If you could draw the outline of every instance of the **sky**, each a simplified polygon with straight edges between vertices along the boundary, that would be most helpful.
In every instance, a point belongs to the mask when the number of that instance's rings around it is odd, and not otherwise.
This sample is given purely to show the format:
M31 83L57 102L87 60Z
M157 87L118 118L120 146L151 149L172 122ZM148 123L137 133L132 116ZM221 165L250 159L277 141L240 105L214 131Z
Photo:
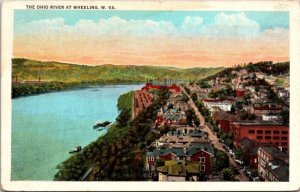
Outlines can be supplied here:
M55 10L15 10L14 17L14 42L13 53L14 57L20 57L44 61L56 61L90 65L114 64L119 65L146 65L179 67L179 68L231 66L245 63L270 60L276 62L289 61L289 12L259 12L255 11L239 12L199 11L119 11L63 10L59 11Z

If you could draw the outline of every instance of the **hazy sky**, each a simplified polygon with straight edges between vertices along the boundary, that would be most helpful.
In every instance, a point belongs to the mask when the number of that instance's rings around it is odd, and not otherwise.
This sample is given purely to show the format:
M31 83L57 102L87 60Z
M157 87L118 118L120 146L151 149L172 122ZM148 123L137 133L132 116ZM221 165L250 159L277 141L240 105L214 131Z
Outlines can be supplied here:
M154 65L180 67L180 68L199 67L231 66L236 64L268 60L276 61L289 61L289 17L288 12L227 12L205 11L87 11L62 10L58 11L16 10L14 20L14 57L22 57L45 61L46 60L95 65L110 64Z

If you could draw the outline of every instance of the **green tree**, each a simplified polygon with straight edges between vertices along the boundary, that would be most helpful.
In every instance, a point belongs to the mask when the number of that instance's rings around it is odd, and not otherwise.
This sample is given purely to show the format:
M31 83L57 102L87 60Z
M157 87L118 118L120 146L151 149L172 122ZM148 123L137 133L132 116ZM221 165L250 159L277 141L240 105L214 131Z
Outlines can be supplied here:
M193 93L192 92L191 97L194 102L198 100L198 97L196 93Z
M223 174L223 179L226 181L233 181L234 179L234 173L232 169L230 168L224 168L221 172L222 176Z
M219 172L223 169L228 167L229 165L229 158L227 154L225 152L217 150L215 153L215 157L214 155L212 163L212 168L214 172Z

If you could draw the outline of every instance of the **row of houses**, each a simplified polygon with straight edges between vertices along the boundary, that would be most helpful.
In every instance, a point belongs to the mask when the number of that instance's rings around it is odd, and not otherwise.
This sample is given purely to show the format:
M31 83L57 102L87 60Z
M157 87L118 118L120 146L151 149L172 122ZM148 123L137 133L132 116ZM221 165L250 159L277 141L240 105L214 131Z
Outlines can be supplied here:
M146 156L146 169L150 177L153 177L153 175L158 174L158 181L198 181L206 177L211 174L212 170L212 158L214 154L213 148L209 141L206 134L198 129L194 128L188 127L190 131L184 132L185 127L181 127L175 131L171 131L167 134L156 140L148 149ZM162 161L165 163L159 166L157 165L157 161Z
M195 126L187 126L185 111L190 108L187 103L183 99L184 95L180 92L176 93L172 93L166 105L161 108L158 112L154 127L154 130L161 129L166 126L170 128L170 131L154 141L147 149L146 158L146 170L148 178L152 180L165 181L196 181L203 180L211 174L212 168L211 168L213 153L214 155L213 149L208 138L208 134L200 130L200 128Z

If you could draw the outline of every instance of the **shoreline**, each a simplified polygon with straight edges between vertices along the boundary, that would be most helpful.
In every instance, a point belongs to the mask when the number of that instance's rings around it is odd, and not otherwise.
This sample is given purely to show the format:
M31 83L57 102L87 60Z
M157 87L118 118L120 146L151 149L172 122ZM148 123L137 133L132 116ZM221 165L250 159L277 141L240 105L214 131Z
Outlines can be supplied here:
M26 97L39 95L49 93L60 92L64 91L68 91L79 90L89 88L101 86L118 85L141 85L145 83L139 82L120 82L102 83L73 83L55 82L47 82L49 83L41 84L24 84L12 85L11 99L16 99ZM37 93L30 93L22 95L13 96L13 89L20 85L23 86L29 86L27 87L34 86L39 86L47 84L51 84L52 83L57 83L62 85L63 86L57 89L51 89Z

